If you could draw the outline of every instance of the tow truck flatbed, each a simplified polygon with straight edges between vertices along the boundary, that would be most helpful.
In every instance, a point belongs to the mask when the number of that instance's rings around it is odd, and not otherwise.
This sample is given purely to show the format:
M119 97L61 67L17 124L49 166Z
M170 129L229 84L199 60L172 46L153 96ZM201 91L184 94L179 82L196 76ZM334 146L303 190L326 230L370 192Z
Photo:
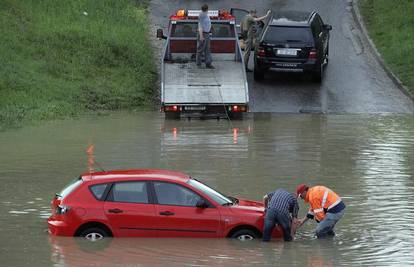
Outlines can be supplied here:
M228 13L222 14L216 11L211 19L212 24L211 35L211 52L215 69L210 69L203 67L198 67L195 63L198 21L194 14L198 15L198 11L179 11L180 16L176 15L171 16L166 37L161 30L161 37L166 39L161 65L161 108L165 113L167 117L189 117L200 116L207 117L223 115L227 117L236 117L248 111L249 98L247 81L242 54L239 44L236 30L234 17ZM191 18L188 14L193 14Z

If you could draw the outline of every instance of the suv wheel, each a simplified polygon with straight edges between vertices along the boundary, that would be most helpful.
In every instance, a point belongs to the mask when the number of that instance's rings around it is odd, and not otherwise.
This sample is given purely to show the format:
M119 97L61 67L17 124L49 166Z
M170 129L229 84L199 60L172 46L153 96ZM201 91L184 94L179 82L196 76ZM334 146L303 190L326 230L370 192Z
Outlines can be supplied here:
M254 80L257 81L262 81L264 78L264 71L259 69L260 68L255 66L254 71Z
M242 229L237 231L231 235L231 238L235 238L241 241L248 241L253 240L259 238L259 237L254 231L247 229Z
M94 227L92 228L88 228L82 231L80 235L82 237L90 241L97 241L102 239L105 237L109 237L109 234L104 230L100 228Z
M323 64L319 63L318 66L318 70L317 70L312 74L312 78L314 82L319 83L321 83L323 78L324 72L324 68Z

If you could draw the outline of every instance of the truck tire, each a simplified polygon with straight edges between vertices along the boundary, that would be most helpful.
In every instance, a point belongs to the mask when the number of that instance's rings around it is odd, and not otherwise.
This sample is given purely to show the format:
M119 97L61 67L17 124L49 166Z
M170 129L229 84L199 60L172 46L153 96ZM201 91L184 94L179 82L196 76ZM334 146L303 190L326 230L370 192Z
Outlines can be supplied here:
M165 114L165 118L168 119L175 120L179 120L181 116L180 113L181 112L166 112Z

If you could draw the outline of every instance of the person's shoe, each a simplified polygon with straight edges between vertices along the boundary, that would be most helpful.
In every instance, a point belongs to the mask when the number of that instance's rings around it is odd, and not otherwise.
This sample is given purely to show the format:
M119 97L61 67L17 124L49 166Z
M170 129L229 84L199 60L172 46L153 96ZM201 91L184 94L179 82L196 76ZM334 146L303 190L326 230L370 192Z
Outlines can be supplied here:
M206 68L209 69L214 69L216 68L212 65L206 65Z
M247 68L245 68L245 71L248 72L253 72L251 69Z
M327 235L330 236L335 236L335 232L332 230L331 230L327 232Z

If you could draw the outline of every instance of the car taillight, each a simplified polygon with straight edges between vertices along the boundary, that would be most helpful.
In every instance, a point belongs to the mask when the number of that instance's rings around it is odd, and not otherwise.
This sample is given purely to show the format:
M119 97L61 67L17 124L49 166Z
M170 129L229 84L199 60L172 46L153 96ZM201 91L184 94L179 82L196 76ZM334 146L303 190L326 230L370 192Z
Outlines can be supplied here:
M266 56L265 49L264 47L260 46L258 48L258 54L257 52L258 56L263 57L265 57Z
M67 213L70 209L70 207L68 206L62 205L58 205L56 208L56 214L60 214L59 215Z
M245 112L247 111L247 107L243 105L233 105L229 107L229 110L232 112Z
M181 111L180 110L181 108L180 107L176 105L171 105L173 106L166 106L164 107L164 111L175 112Z
M314 49L312 49L309 53L309 59L317 59L317 51Z

